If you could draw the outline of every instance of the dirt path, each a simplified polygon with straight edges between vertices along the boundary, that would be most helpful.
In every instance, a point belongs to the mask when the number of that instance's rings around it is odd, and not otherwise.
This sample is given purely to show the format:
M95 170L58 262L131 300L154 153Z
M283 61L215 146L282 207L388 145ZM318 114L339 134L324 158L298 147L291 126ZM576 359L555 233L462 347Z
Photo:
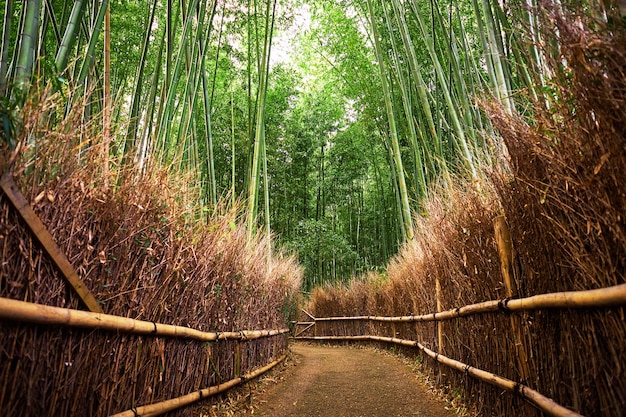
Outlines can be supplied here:
M263 393L256 396L252 400L254 412L246 415L274 417L345 417L410 416L433 417L454 417L453 413L445 409L443 403L432 396L417 380L407 367L391 356L383 355L372 350L349 347L330 347L320 345L295 343L292 348L295 365L290 367L282 376L281 381L272 385Z

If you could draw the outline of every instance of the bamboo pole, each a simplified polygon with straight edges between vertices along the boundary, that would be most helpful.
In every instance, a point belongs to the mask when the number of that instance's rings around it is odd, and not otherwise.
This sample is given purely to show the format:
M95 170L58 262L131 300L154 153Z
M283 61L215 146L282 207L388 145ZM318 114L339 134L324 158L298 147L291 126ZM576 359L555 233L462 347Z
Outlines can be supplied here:
M437 321L437 347L439 352L444 352L443 339L443 321ZM435 280L436 288L436 303L437 313L442 312L441 295L441 287L440 282L438 276ZM442 377L441 370L438 366L437 373L437 384L440 384Z
M236 344L235 348L234 363L234 374L237 378L241 376L241 345L240 341L237 341Z
M38 240L69 283L83 302L92 312L101 313L103 312L102 308L73 268L69 261L43 223L31 208L26 199L20 192L12 177L11 173L6 172L0 180L0 186Z
M383 322L424 322L449 320L484 313L501 311L508 312L548 309L581 308L596 308L622 306L626 304L626 283L610 287L591 290L561 292L544 294L518 299L493 300L469 305L437 313L431 313L423 315L399 316L394 317L374 316L333 317L315 318L316 322L356 320L369 320Z
M0 297L0 318L10 320L40 324L57 325L124 332L135 334L147 334L157 336L163 336L179 338L187 338L202 341L212 341L229 339L242 340L251 340L288 333L289 329L273 330L249 330L237 332L206 332L187 327L140 320L124 317L49 306L4 298Z
M103 98L103 126L102 161L102 171L105 189L109 187L110 155L111 131L111 111L112 107L111 86L111 67L110 48L111 38L110 7L110 2L105 12L104 29L104 66L103 81L104 85Z
M508 226L504 216L497 216L494 220L494 232L501 263L501 270L504 280L507 298L513 298L518 296L517 285L515 278L513 245ZM530 375L530 371L528 363L528 357L522 336L522 323L521 318L517 315L511 315L510 318L512 332L516 351L517 367L521 380L526 382Z
M376 336L324 336L311 338L300 338L304 340L327 340L374 341L391 343L411 347L417 347L434 360L458 371L463 372L475 378L494 386L519 394L523 398L537 407L549 415L556 417L581 417L583 416L558 404L551 399L534 390L527 386L489 372L471 366L462 362L447 357L431 350L418 342L410 340Z
M138 407L122 412L115 414L110 417L119 417L156 416L182 407L206 398L228 390L248 380L253 379L261 375L280 363L286 358L287 354L285 354L278 359L263 367L257 369L241 377L236 378L219 385L210 387L187 394L183 396L152 404Z

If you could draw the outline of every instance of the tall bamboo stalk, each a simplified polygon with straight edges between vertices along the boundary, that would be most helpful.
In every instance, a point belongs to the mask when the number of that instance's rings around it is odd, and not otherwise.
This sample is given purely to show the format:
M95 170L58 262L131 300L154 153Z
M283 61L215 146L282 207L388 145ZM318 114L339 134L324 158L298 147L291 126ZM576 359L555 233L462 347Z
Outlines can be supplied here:
M77 81L77 85L83 85L92 66L95 55L96 46L98 41L106 13L108 9L109 0L102 0L90 34L86 53L78 74Z
M35 46L39 28L40 6L40 0L26 0L24 5L25 9L24 15L24 19L20 36L17 59L15 69L15 84L18 91L25 92L29 88L35 52Z
M440 90L444 96L447 112L451 120L450 121L455 132L464 157L464 161L470 172L473 179L477 179L478 175L475 165L473 152L468 144L463 126L457 110L458 106L453 99L450 91L449 84L439 58L436 52L434 40L426 28L419 6L416 0L412 0L413 12L433 65L435 73L441 87Z
M111 41L110 2L106 11L104 25L104 73L103 112L103 135L102 152L103 174L105 187L108 188L109 174L109 151L111 139L111 110L112 106L111 89L111 68L110 45Z
M416 184L418 199L423 199L427 193L427 186L424 172L423 159L418 138L417 130L414 122L413 105L410 94L410 87L404 70L399 59L400 55L398 46L393 31L390 15L386 5L382 5L388 30L393 50L392 58L396 71L399 86L401 91L403 106L405 112L414 162L414 180Z
M2 43L0 46L0 96L5 96L7 89L7 79L8 61L10 41L11 28L13 8L13 0L7 0L5 4L5 11L2 30Z
M87 0L75 0L63 37L55 58L55 64L58 72L64 72L66 68L70 53L77 38L81 21L82 21L87 3Z
M267 90L267 80L268 76L272 37L272 32L275 16L276 0L268 0L265 15L265 31L262 58L259 64L259 86L257 94L257 102L256 125L250 178L248 188L248 209L246 215L247 233L250 240L256 227L258 204L258 196L260 165L261 152L264 145L265 137L265 113Z
M414 236L411 211L409 201L402 159L400 151L396 120L393 105L392 99L385 62L382 52L376 19L372 5L372 0L368 0L368 9L373 36L375 49L380 75L390 132L390 139L394 164L395 164L401 203L401 216L407 240L412 240Z
M140 101L142 96L142 92L145 64L147 60L147 55L152 33L152 29L157 7L157 0L154 0L151 9L150 15L146 23L144 40L139 64L137 70L130 109L129 118L129 125L127 129L126 136L124 143L124 147L123 166L132 161L132 157L136 152L136 142L138 125ZM159 72L158 68L155 73Z

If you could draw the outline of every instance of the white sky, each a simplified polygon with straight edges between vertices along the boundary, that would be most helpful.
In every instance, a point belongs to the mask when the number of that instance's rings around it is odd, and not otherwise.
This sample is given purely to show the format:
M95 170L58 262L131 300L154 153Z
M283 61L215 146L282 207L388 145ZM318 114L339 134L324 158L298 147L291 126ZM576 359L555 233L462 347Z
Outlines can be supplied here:
M292 62L291 56L294 52L295 46L298 41L299 34L309 30L311 23L311 15L309 6L305 4L295 9L291 26L285 30L276 31L272 44L272 48L270 58L270 69L279 64Z

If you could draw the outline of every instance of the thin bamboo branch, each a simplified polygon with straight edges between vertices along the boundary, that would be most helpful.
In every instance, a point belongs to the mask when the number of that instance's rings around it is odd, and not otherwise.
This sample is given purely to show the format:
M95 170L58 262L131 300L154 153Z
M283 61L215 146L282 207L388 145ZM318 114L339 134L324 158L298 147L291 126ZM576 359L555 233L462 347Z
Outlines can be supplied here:
M416 341L395 338L376 336L319 336L317 337L301 337L300 340L335 340L372 341L392 343L409 347L416 347L438 362L443 364L458 371L463 372L473 377L489 384L518 394L523 398L537 407L549 415L556 417L581 417L583 416L558 404L551 399L525 385L469 365L447 357L429 349L423 345Z
M258 377L286 359L287 353L278 359L267 365L238 378L233 379L221 384L193 392L183 396L157 403L138 407L116 414L110 417L133 417L138 415L145 416L156 416L176 409L228 390L251 379Z
M513 299L493 300L469 305L441 312L422 315L399 316L393 317L369 316L337 317L314 318L315 322L334 321L345 321L368 320L383 322L423 322L448 320L477 314L501 311L505 312L524 311L546 309L582 308L593 308L610 307L626 305L626 284L621 284L614 286L600 289L551 293L538 295L519 299Z
M238 340L251 340L288 333L289 329L271 330L247 330L236 332L206 332L187 327L133 319L125 317L43 305L0 297L0 318L10 320L32 323L107 330L138 334L147 334L155 336L165 336L177 338L187 338L202 341L211 341L231 339Z

